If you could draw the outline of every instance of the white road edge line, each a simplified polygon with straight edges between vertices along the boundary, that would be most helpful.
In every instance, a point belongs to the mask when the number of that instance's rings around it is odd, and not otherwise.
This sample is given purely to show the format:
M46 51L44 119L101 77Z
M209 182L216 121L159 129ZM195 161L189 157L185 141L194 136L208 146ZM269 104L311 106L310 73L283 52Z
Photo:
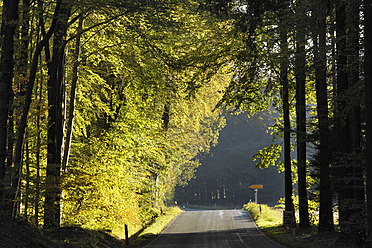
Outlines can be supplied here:
M185 212L183 212L179 214L165 226L161 233L152 241L150 243L143 247L144 248L151 246L152 244L153 243L159 238L168 227L169 226L181 215Z
M279 247L286 248L286 247L278 243L270 238L265 234L261 231L261 230L257 225L248 211L246 210L242 210L245 211L246 211L247 215L248 213L249 218L251 218L255 226L261 234L265 236L266 238L267 239L271 241L273 243L279 246Z

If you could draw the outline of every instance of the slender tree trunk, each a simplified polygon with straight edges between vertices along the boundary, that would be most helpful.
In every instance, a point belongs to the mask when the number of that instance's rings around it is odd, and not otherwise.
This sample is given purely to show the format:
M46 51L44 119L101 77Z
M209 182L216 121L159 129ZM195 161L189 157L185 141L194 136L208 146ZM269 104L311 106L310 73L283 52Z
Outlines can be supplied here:
M0 197L3 203L2 210L11 215L11 199L4 199L7 194L4 187L11 186L11 180L5 178L6 173L11 173L6 167L7 150L9 109L12 101L12 83L14 75L14 36L16 28L18 24L18 14L19 0L3 0L3 20L1 28L2 44L0 67L1 71L0 94L0 184Z
M62 173L66 173L69 159L71 144L73 129L75 113L75 103L77 87L78 76L78 72L80 61L79 62L80 54L80 46L81 34L83 26L84 17L83 14L80 14L79 22L77 30L77 33L75 45L75 49L73 54L73 58L74 64L73 62L72 77L71 84L70 101L68 121L66 129L66 134L63 154L62 163ZM61 209L63 209L63 204L64 192L62 188L61 199Z
M364 64L365 86L365 106L366 110L365 114L366 124L366 166L367 188L367 233L369 240L372 240L372 96L372 32L372 0L364 0L364 29L365 49Z
M163 122L163 129L164 131L168 131L170 118L170 103L171 102L167 101L164 106L163 114L162 118Z
M17 85L18 92L14 93L15 97L14 100L13 107L10 111L9 127L8 148L8 155L7 162L8 166L13 166L14 150L15 138L14 127L18 128L19 124L19 120L15 120L14 116L21 116L22 111L22 107L24 104L24 97L27 91L27 78L28 58L30 38L29 34L30 24L30 0L23 0L21 7L22 17L20 27L20 31L21 35L20 44L17 60L17 74L15 78ZM20 210L20 204L21 204L19 192L20 192L20 187L22 172L22 166L19 166L15 172L12 178L12 194L11 198L14 199L13 208L13 214L14 216L18 214Z
M333 221L332 200L329 165L329 139L328 100L327 77L326 71L327 67L326 52L327 54L326 41L326 4L324 1L320 0L313 3L315 4L314 8L316 20L314 35L313 41L314 45L314 60L315 64L316 86L317 112L318 118L319 140L319 157L320 179L320 204L319 227L319 233L321 233L333 231Z
M333 140L335 143L334 159L336 168L336 174L335 179L338 198L339 220L341 233L340 238L345 239L351 234L350 225L351 217L353 210L353 182L352 178L353 174L353 170L350 164L350 158L351 149L348 102L347 103L346 95L348 88L347 60L346 37L346 2L342 1L336 5L336 45L337 61L336 94L335 122L334 127L335 130Z
M351 0L347 2L347 10L346 21L348 33L347 34L347 49L348 53L347 57L348 71L348 87L352 92L351 96L349 117L350 123L350 131L351 151L352 153L350 157L352 167L353 181L353 191L354 197L352 223L352 233L357 244L362 244L366 236L365 231L364 218L365 220L365 209L364 175L360 158L361 148L361 118L359 88L360 88L359 79L359 52L360 48L359 43L359 12L360 0Z
M289 93L288 70L288 54L287 31L285 25L286 24L282 24L280 31L280 47L281 51L280 74L280 80L282 87L281 91L284 125L284 157L285 179L285 211L287 212L294 211L293 206L292 194L293 194L291 163L290 131L291 133L289 106Z
M40 84L38 97L37 112L37 122L36 127L37 131L36 150L36 170L35 191L35 226L38 227L39 225L39 215L40 191L41 177L40 173L41 167L40 155L41 151L41 129L40 125L41 119L41 111L43 84L43 80L40 80Z
M20 94L22 96L24 96L26 92L27 80L27 76L28 56L29 52L30 34L29 36L30 28L30 6L31 8L30 0L23 0L21 5L22 9L21 32L20 48L18 61L19 75L18 79Z
M75 103L77 86L78 76L79 63L80 63L79 59L80 55L80 46L81 34L83 26L84 16L81 14L79 21L77 33L75 46L75 50L73 56L74 63L73 65L72 76L71 87L70 98L69 117L66 129L66 134L63 159L62 166L63 171L66 171L68 165L71 143L73 128L75 113Z
M53 33L55 28L58 14L59 14L61 3L62 2L58 1L55 8L54 13L54 17L52 23L48 32L41 41L37 44L31 65L29 77L23 109L21 118L19 124L17 136L17 140L15 148L14 165L14 171L20 172L23 154L23 147L26 130L27 124L28 115L30 107L32 100L32 96L33 88L36 76L37 68L38 64L38 60L43 48L47 44ZM13 196L12 200L16 198L19 191L18 186L14 185L13 190ZM20 173L14 173L12 181L17 183L19 180Z
M297 149L298 171L298 180L299 202L299 211L300 227L305 228L310 227L307 194L306 173L307 169L306 148L306 90L305 92L306 84L306 61L305 46L306 18L306 14L303 1L298 1L296 8L297 13L296 34L296 57L295 66L296 88L296 108L297 140Z
M49 71L48 88L48 104L50 107L48 111L48 138L46 178L46 185L44 211L44 228L55 228L60 226L61 194L62 193L61 184L62 155L63 133L63 125L64 120L63 116L64 88L63 82L64 78L65 54L65 45L69 18L71 10L69 6L63 6L57 22L53 43L53 52L52 59L48 67Z
M30 162L29 147L29 143L27 138L26 145L26 185L25 189L24 206L24 215L26 218L27 220L28 214L29 199L30 185Z
M35 155L36 159L36 172L34 205L35 209L34 216L34 224L38 229L39 225L39 218L40 214L39 213L40 199L41 191L40 193L41 175L40 173L41 169L41 128L40 124L41 120L41 110L43 91L43 84L44 80L43 77L43 73L41 70L40 75L40 81L38 77L36 84L36 88L35 86L37 105L37 115L36 128L37 132L36 147ZM40 36L40 32L42 28L43 24L42 14L39 18L37 29L37 45L39 42ZM48 43L45 47L46 52L45 50L46 58L49 54L49 47ZM38 7L40 11L42 8L41 2L38 2ZM42 58L40 53L39 57L40 68L41 66L41 62ZM45 36L45 32L43 35Z
M17 73L15 81L16 81L17 85L18 92L16 94L16 106L17 116L21 115L21 113L18 113L23 105L22 98L25 96L27 88L27 74L29 54L29 46L31 38L29 34L30 32L30 0L22 0L21 10L22 16L20 23L20 33L21 33L19 50L17 58Z

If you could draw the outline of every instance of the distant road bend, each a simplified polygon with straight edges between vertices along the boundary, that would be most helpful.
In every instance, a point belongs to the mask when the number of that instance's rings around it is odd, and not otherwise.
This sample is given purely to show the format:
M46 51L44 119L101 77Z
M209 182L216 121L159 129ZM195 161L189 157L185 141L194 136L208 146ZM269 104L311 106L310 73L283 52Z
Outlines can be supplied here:
M145 247L148 248L233 248L285 248L267 237L258 229L251 217L245 210L206 210L204 211L186 211L177 217L156 240Z

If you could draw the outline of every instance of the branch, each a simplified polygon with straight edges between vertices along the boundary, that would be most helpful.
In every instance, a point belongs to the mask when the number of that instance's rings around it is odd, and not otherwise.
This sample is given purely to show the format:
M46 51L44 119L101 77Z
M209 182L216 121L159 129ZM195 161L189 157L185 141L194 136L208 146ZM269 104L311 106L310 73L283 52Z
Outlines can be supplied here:
M126 11L126 12L116 15L108 20L98 23L95 24L81 31L81 35L90 30L102 25L107 24L111 22L119 17L120 17L128 13L130 11ZM65 41L65 45L72 40L76 38L78 34L71 36L70 38ZM78 16L73 19L75 19L77 18L78 20Z

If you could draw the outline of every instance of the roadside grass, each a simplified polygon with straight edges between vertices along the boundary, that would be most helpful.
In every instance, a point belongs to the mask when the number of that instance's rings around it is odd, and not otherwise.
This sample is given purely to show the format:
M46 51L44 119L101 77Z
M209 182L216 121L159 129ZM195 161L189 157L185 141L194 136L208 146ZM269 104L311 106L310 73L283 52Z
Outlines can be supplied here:
M299 229L297 224L297 226L294 238L293 235L293 228L288 226L283 226L283 206L279 205L275 207L270 207L263 204L247 203L243 208L249 212L259 228L269 237L285 247L292 248L311 248L350 247L337 243L338 236L336 232L327 233L320 236L317 231L317 226L313 225L309 228Z
M280 205L274 208L267 206L269 205L252 203L247 203L247 204L242 207L249 212L256 223L260 228L278 226L282 224L282 208Z
M154 240L164 229L175 217L179 215L183 211L178 207L170 207L165 210L164 214L159 216L155 218L153 222L138 234L131 237L130 237L129 241L130 247L143 247L147 244Z

